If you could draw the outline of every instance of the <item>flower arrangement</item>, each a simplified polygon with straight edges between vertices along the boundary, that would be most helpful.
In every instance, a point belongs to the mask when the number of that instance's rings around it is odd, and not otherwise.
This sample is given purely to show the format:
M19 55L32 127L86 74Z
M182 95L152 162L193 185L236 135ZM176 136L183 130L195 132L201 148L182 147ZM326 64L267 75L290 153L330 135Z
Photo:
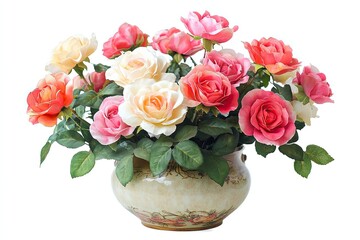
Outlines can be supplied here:
M229 172L229 167L223 156L231 153L245 144L254 144L258 154L264 157L278 149L281 153L294 160L294 170L303 177L309 176L312 162L324 165L334 160L322 147L312 144L304 149L296 143L301 129L311 124L311 118L318 116L316 104L332 102L332 92L325 75L313 66L304 66L293 56L292 47L273 37L243 43L250 59L232 49L225 49L220 45L232 39L238 27L230 27L228 20L222 16L212 15L207 11L203 14L194 11L181 19L187 31L182 31L174 27L159 32L150 39L139 27L125 23L121 25L116 33L103 44L103 55L109 59L109 64L91 63L89 57L97 48L97 38L71 37L60 43L54 50L50 64L45 67L48 73L27 96L29 119L31 123L55 128L41 150L41 163L45 160L53 143L57 143L68 148L83 148L71 158L70 174L73 178L86 175L94 166L97 159L116 159L116 175L124 187L133 177L133 157L148 160L152 175L158 175L166 170L171 160L185 169L198 170L222 186Z

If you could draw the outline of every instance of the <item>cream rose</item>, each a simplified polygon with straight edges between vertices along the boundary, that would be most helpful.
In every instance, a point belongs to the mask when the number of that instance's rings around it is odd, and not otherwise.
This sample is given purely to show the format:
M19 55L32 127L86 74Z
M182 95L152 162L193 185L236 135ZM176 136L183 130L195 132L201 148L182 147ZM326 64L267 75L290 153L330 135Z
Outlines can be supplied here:
M114 64L106 72L106 78L114 81L119 85L123 87L140 79L147 79L151 78L157 81L163 76L161 75L168 75L165 73L170 63L170 58L166 55L149 48L144 47L140 47L132 51L128 51L114 60Z
M315 104L311 101L304 105L303 103L295 100L291 102L292 105L295 113L296 113L298 119L303 120L306 125L310 126L311 124L311 118L319 117L317 115L318 108L314 105Z
M54 73L59 72L63 72L68 74L77 64L82 62L97 49L97 43L94 33L90 39L83 37L79 37L73 36L58 44L58 46L54 49L52 57L50 64L46 66L46 70Z
M124 103L119 106L119 114L123 121L130 126L135 127L139 126L146 131L152 137L158 137L162 134L168 136L175 132L177 124L183 122L188 108L183 104L184 98L179 87L175 82L175 74L170 74L165 76L157 82L153 79L144 79L128 85L124 88Z

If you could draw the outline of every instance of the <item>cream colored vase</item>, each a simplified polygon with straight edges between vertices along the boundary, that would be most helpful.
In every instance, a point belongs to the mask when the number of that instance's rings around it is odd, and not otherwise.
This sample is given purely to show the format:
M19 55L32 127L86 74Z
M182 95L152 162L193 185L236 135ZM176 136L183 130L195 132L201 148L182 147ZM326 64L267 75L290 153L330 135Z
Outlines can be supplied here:
M249 172L244 163L245 155L243 155L241 150L228 155L225 157L229 163L230 171L228 178L222 187L213 181L208 177L196 171L185 171L175 164L171 164L166 172L157 177L153 177L148 166L148 162L138 159L134 163L134 176L131 182L124 188L117 178L114 171L112 177L112 185L115 195L122 205L140 219L143 225L152 228L167 230L197 230L213 228L222 224L224 218L238 208L245 199L249 191L250 185L250 177Z

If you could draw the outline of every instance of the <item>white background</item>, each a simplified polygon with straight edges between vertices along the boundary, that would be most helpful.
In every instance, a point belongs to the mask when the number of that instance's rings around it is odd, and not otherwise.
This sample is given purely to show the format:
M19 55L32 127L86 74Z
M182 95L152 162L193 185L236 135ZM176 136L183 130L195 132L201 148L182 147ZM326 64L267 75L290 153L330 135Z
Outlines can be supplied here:
M1 19L0 48L1 68L0 119L0 240L25 239L214 239L222 239L228 236L239 239L360 239L359 227L360 223L359 170L359 103L358 99L359 67L359 12L351 1L280 1L192 1L188 0L156 1L96 1L81 0L43 1L12 0L0 2ZM193 232L168 232L148 229L142 226L138 220L121 207L113 195L109 180L114 164L110 161L99 161L88 176L72 180L69 173L70 160L75 151L54 145L45 163L39 169L39 151L53 129L29 123L26 113L26 95L35 88L37 81L45 75L44 67L49 61L51 52L57 43L71 35L80 34L88 36L95 32L99 43L98 51L91 57L93 62L104 62L101 52L103 42L113 35L123 21L136 25L152 37L156 31L174 26L186 30L178 18L195 10L201 12L207 9L210 13L226 17L232 26L236 24L240 28L228 45L247 55L240 42L272 36L282 40L293 48L294 56L305 64L312 63L326 74L334 93L335 104L326 104L319 107L320 118L313 120L312 126L305 129L300 134L302 147L313 142L327 149L336 160L327 166L314 166L309 179L303 179L293 171L292 161L278 153L270 155L265 159L257 155L252 145L246 148L247 164L252 176L252 185L248 197L240 208L226 219L223 225L212 230Z

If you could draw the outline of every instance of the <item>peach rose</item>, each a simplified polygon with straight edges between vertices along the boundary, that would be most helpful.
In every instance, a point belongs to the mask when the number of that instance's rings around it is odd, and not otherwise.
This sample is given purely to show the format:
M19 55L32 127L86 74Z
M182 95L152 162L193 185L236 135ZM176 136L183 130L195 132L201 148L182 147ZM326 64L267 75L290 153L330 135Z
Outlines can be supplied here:
M244 134L248 136L253 136L258 142L270 145L277 145L279 146L285 144L294 136L296 129L295 124L296 116L290 103L281 98L280 96L270 91L255 89L247 93L243 98L241 102L242 106L239 112L239 125Z
M159 50L163 53L167 54L172 51L186 56L190 56L203 49L202 41L196 40L184 32L183 32L176 28L171 28L169 29L163 30L157 33L153 38L152 46L155 50Z
M212 67L208 66L201 65L197 65L184 77L180 78L179 84L189 106L193 107L202 104L208 107L215 107L219 110L221 114L226 115L231 111L235 110L238 105L238 100L239 94L235 87L232 85L227 77L220 73L215 71Z
M73 99L72 90L73 92L73 87L68 76L63 73L55 73L44 76L46 77L40 80L38 84L36 89L29 93L27 99L28 107L27 112L30 118L29 117L30 122L34 124L39 123L49 127L56 125L58 116L61 111L64 107L68 107L71 103Z
M89 85L90 86L94 89L95 92L99 92L103 87L106 81L105 72L99 72L101 73L96 72L92 72L92 73L85 75L85 79L84 79L79 76L74 77L73 82L74 89L89 89Z
M179 87L175 82L175 74L169 74L157 82L152 79L144 79L128 85L124 88L124 103L119 108L119 114L125 123L133 127L139 126L146 131L152 137L158 137L162 134L169 136L176 130L176 125L181 123L185 118L187 112L187 108L183 103L184 98Z
M63 72L69 74L72 69L78 64L82 62L88 58L95 51L97 47L97 42L94 33L90 39L83 37L73 37L75 36L70 37L58 45L53 52L53 55L50 64L46 66L46 70L53 73L58 72Z
M332 91L329 84L326 80L326 78L325 74L321 73L316 67L312 66L305 66L302 73L297 73L297 75L295 79L293 79L293 83L297 84L302 86L306 95L313 101L316 103L320 104L328 102L335 102L330 98L332 95Z
M111 144L117 141L122 136L127 136L133 133L135 128L131 127L124 123L120 116L118 114L118 109L120 105L124 102L123 96L111 96L113 97L108 97L104 99L100 106L99 110L94 116L94 122L91 124L89 129L92 136L102 144L107 145Z
M170 60L168 56L150 48L140 47L132 51L126 52L122 55L115 59L112 66L106 72L106 78L114 81L119 85L123 87L140 79L150 78L158 80L165 74L167 68L170 64Z
M245 48L248 50L251 58L255 63L266 67L269 72L274 75L278 75L293 71L297 69L301 65L296 58L293 58L292 51L291 47L282 43L284 42L271 37L267 39L263 38L259 40L261 41L253 40L251 44L247 42L244 43Z
M251 65L250 61L241 54L237 53L231 49L224 49L219 51L213 50L207 54L203 60L203 65L208 65L214 68L214 70L220 72L228 78L232 85L238 87L242 83L246 83L249 77L246 75L248 70L249 70Z
M186 28L195 36L210 40L218 43L222 43L227 41L231 39L234 32L238 31L238 26L235 26L232 28L229 27L229 23L227 19L223 17L215 15L211 15L207 10L203 15L197 12L190 12L187 18L181 17L181 21L185 24Z
M148 35L143 33L137 26L128 24L129 23L124 23L119 27L118 32L115 33L113 37L111 37L108 41L104 43L103 48L103 55L108 58L114 58L122 54L122 51L132 50L138 47L142 46L144 47L148 45Z

